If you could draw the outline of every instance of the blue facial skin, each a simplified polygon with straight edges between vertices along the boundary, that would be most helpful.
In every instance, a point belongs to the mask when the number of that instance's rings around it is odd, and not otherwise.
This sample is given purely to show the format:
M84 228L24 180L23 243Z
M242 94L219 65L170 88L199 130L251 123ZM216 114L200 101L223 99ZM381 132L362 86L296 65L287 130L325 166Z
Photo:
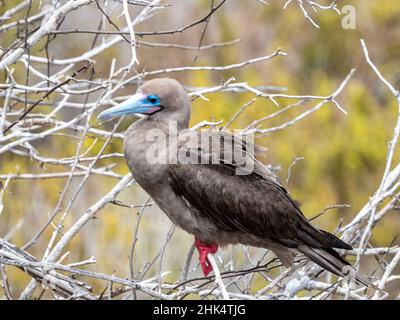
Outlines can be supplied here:
M159 97L156 95L149 95L147 96L142 93L138 92L128 99L120 104L103 111L98 116L98 120L107 120L116 117L132 114L145 114L150 115L160 110L161 108Z

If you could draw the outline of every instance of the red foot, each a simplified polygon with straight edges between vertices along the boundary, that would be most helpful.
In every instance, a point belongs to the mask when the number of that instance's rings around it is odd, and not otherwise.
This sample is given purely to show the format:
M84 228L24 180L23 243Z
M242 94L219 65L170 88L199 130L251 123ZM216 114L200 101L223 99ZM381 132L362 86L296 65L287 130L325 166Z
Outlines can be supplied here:
M214 244L208 245L199 240L199 239L195 238L195 245L198 250L199 254L200 263L203 271L204 276L206 276L213 270L210 262L207 257L208 252L209 253L213 254L217 252L218 248L218 244Z

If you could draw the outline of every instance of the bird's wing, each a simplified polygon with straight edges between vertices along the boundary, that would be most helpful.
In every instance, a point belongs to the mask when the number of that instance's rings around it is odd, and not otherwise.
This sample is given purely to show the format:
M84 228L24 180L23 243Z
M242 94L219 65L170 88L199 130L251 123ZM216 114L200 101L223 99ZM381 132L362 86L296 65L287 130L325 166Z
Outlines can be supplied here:
M188 156L192 153L199 159L204 159L202 164L188 164L184 161L169 165L168 170L171 187L180 196L192 207L198 212L206 216L222 230L231 231L241 231L273 240L287 247L297 248L300 244L317 248L326 247L349 248L349 246L334 236L314 228L303 215L295 202L281 184L276 176L255 159L254 155L242 140L226 134L209 134L209 136L218 135L219 139L223 140L222 145L233 145L233 154L241 153L241 157L237 155L238 162L226 147L223 152L219 152L217 147L213 150L198 143L186 143L181 145L179 151ZM245 174L238 174L238 170L247 170L244 161L254 161L254 170ZM206 158L212 159L216 163L204 163Z

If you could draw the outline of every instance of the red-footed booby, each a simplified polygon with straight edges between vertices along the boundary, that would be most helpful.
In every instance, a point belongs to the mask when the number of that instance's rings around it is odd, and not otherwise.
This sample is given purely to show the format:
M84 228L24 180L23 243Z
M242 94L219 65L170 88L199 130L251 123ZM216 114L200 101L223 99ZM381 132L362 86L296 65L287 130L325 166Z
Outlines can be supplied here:
M199 252L200 262L204 275L208 275L212 268L207 256L216 252L219 246L238 243L272 250L286 267L293 265L295 254L302 254L323 268L339 276L345 276L350 264L334 248L351 250L353 248L332 234L313 227L303 214L299 207L272 172L256 158L250 147L243 140L226 133L216 132L200 132L188 129L191 111L191 100L179 82L169 78L160 78L146 81L132 97L120 104L103 111L98 118L104 120L123 115L140 114L145 116L131 125L125 134L124 145L125 156L130 170L137 183L144 189L175 224L195 237L195 245ZM366 285L372 286L365 277L355 274L356 281ZM175 124L179 135L177 139L172 139L171 124ZM163 133L165 138L154 139L155 133ZM198 163L187 161L188 157Z

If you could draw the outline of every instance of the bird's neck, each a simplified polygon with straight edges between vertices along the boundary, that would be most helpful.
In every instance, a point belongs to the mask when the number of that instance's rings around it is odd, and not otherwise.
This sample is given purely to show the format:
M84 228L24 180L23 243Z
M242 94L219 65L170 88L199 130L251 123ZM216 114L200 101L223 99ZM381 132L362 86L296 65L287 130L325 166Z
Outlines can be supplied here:
M163 181L164 167L157 159L163 159L159 155L165 153L167 148L171 147L170 141L176 141L176 139L170 139L173 134L177 135L189 125L186 123L182 123L151 118L144 118L137 121L129 127L125 135L124 142L124 150L128 165L135 179L146 191L161 187L161 181ZM155 152L158 155L154 156ZM167 164L162 161L161 163Z
M178 133L183 130L187 129L189 125L190 114L184 117L180 114L175 115L173 114L164 114L160 112L150 117L143 118L137 121L130 126L126 134L133 134L130 132L134 132L136 134L143 133L139 136L143 136L144 131L147 135L153 131L160 130L167 136L172 135Z

